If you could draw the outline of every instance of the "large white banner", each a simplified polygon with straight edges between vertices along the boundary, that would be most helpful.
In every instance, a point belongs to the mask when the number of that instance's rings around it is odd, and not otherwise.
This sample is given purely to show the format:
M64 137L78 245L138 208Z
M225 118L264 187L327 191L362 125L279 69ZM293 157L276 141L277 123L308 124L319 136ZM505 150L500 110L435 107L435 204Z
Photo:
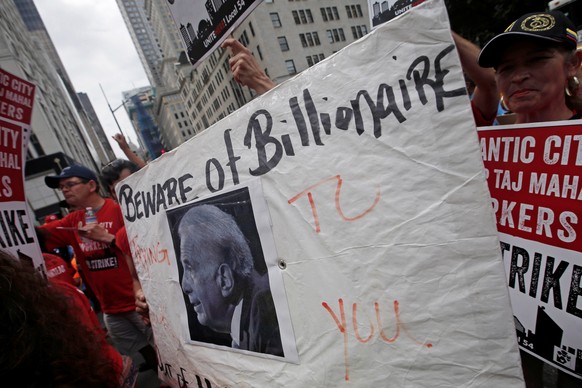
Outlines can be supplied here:
M248 104L173 151L162 156L117 186L136 266L148 301L160 362L160 376L172 386L248 386L322 387L326 386L497 387L523 386L514 324L507 293L499 243L474 124L443 1L428 1Z

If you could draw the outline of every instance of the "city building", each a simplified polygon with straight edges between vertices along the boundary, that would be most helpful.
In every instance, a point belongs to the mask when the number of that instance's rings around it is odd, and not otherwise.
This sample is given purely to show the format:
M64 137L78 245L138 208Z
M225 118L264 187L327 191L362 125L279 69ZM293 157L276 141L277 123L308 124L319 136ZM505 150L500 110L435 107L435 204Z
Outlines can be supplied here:
M354 0L346 4L332 0L280 1L267 1L257 7L250 16L234 31L234 36L250 50L270 78L277 83L281 83L329 56L368 33L370 29L367 2L363 0ZM229 52L219 49L195 70L185 66L180 68L181 88L193 126L198 133L245 104L256 96L253 91L236 83L232 76L228 62Z
M108 141L103 142L102 137L104 134L101 126L86 95L84 104L82 103L65 68L37 10L33 0L13 0L27 29L30 36L42 49L45 55L48 56L49 61L55 69L67 93L78 121L80 121L79 128L81 135L85 141L86 147L85 151L91 153L92 157L97 165L105 163L113 158L114 153ZM93 113L86 111L87 106Z
M182 39L183 33L194 34L192 27L184 26L183 31L178 30L171 18L167 1L144 0L145 18L163 53L163 59L157 68L162 77L160 83L153 85L157 88L156 107L155 112L164 149L171 149L223 118L256 97L253 91L240 85L233 79L228 62L229 52L219 48L196 68L187 63L183 43L178 49L175 44ZM277 83L281 83L322 60L368 33L370 29L367 0L351 0L347 3L330 0L276 1L265 0L232 34L250 50L268 75ZM220 5L214 0L206 0L206 8L216 9Z
M186 110L180 91L176 70L180 60L180 54L182 50L179 32L175 27L169 10L165 2L147 0L143 1L127 0L118 0L118 4L144 68L156 95L154 114L160 130L160 139L165 150L173 149L194 135L194 131ZM160 53L159 57L148 58L148 47L152 45L154 41ZM141 36L144 42L140 43L137 38ZM139 138L140 143L146 143L145 139ZM134 128L140 137L139 130Z
M151 85L155 86L161 83L159 68L164 56L157 39L145 14L144 0L117 0L118 6L120 10L138 54Z
M81 105L60 61L53 62L54 56L58 57L42 21L32 0L3 1L0 10L0 68L37 85L35 96L31 126L32 131L28 149L26 171L26 188L28 204L38 220L42 220L45 215L60 212L59 202L63 200L62 194L46 187L43 183L45 175L54 173L72 163L80 163L97 170L102 165L96 150L93 146L76 105Z
M138 134L139 140L143 143L139 146L147 152L147 159L154 159L161 155L164 149L161 140L154 114L155 98L155 88L148 86L123 92L124 107L131 120L133 126Z

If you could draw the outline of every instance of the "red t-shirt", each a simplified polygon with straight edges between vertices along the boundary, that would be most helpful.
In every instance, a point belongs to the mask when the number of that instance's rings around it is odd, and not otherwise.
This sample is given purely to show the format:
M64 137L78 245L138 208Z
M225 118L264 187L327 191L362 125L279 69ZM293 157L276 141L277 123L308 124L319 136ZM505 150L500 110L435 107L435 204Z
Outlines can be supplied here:
M43 253L43 257L45 262L46 272L47 276L52 280L64 282L73 285L75 285L73 278L74 271L72 267L64 260L60 257L56 255L48 253Z
M125 254L131 257L131 252L127 234L125 226L123 226L116 234L116 246Z
M70 230L56 229L60 227L78 227L80 223L84 226L85 220L85 210L80 210L72 213L60 220L39 227L49 232L46 238L47 248L70 245L74 248L76 259L85 279L99 301L104 312L111 314L134 311L135 307L132 280L130 273L122 253L118 248L111 248L106 244L86 239L82 239L76 231ZM106 229L109 233L114 234L124 226L120 206L107 197L104 204L96 213L98 223Z
M57 289L68 298L70 314L75 316L79 320L81 324L90 329L95 335L92 340L97 341L101 344L103 352L106 357L110 359L118 375L121 375L123 368L123 360L121 355L116 351L114 347L107 342L105 333L99 323L95 314L90 305L88 300L81 291L74 286L69 284L57 281L51 281L51 285Z

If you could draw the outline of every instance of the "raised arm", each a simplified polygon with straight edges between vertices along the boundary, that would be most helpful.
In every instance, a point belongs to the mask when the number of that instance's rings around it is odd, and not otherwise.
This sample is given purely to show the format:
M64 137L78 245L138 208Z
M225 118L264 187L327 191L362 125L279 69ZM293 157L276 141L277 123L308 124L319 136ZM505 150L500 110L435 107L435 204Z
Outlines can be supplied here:
M475 84L475 90L472 99L473 104L481 113L484 118L490 119L494 119L496 115L500 98L495 79L495 71L490 68L483 68L478 65L477 61L480 51L478 46L457 34L453 31L453 36L458 52L463 70L467 75Z
M140 169L146 165L146 162L134 153L130 148L123 134L119 133L113 136L113 139L117 142L119 146L122 151L130 161L136 164Z
M235 79L237 82L254 90L259 94L263 94L274 87L275 83L269 78L260 66L250 51L239 42L232 38L228 38L222 43L221 47L230 49L232 56L229 60L230 67Z

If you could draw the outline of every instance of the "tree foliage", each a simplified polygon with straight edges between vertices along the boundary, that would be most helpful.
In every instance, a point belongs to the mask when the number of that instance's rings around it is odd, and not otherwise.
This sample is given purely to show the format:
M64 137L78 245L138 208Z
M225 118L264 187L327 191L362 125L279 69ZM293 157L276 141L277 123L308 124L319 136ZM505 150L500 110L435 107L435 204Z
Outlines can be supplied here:
M482 46L495 35L501 32L513 21L526 13L543 11L547 10L548 0L512 0L504 1L482 0L445 0L448 11L452 29L466 38Z

